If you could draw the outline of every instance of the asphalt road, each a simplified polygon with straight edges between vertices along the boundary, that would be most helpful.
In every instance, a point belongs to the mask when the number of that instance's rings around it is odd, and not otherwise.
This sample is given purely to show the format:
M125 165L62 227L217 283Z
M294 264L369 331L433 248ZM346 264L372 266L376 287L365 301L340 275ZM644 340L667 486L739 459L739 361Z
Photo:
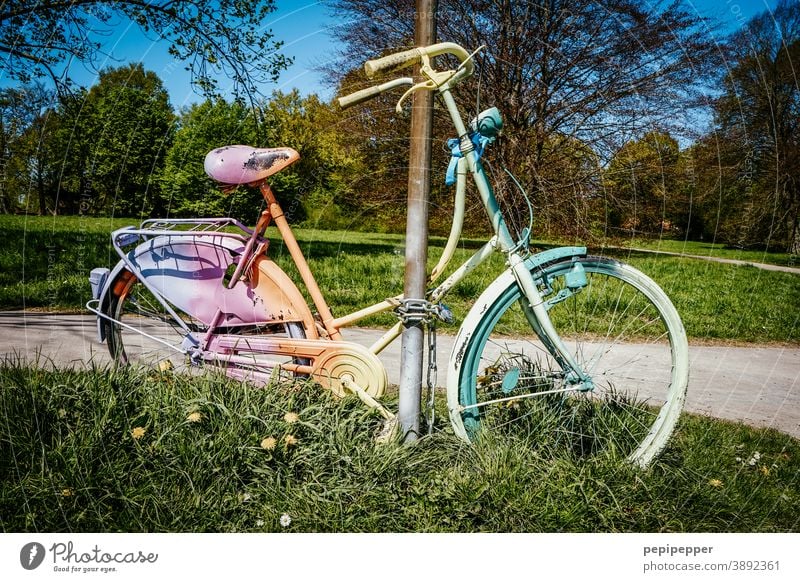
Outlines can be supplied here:
M755 346L751 347L711 346L690 346L691 371L686 410L715 417L744 422L757 427L772 427L800 438L800 347ZM94 316L12 312L0 312L0 357L38 361L39 365L70 365L80 367L91 361L102 364L110 361L106 346L97 342ZM379 356L388 370L390 383L398 384L400 375L400 343L399 339ZM453 336L438 334L438 384L445 384L446 361L452 346ZM346 330L345 339L369 346L379 335L378 331L358 328Z

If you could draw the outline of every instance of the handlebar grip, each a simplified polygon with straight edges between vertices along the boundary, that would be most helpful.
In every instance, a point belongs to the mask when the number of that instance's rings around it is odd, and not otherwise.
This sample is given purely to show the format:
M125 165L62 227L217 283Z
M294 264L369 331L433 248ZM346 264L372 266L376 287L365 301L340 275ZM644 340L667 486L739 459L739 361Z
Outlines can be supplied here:
M358 104L373 98L380 94L382 92L379 86L373 86L339 98L337 100L340 108L344 109Z
M340 108L344 109L371 99L382 93L403 85L414 85L413 79L409 77L400 77L376 86L367 88L345 96L338 98L338 103Z
M419 48L415 48L402 52L393 54L380 58L372 60L366 62L364 66L366 76L371 79L378 73L412 64L421 57L421 52Z

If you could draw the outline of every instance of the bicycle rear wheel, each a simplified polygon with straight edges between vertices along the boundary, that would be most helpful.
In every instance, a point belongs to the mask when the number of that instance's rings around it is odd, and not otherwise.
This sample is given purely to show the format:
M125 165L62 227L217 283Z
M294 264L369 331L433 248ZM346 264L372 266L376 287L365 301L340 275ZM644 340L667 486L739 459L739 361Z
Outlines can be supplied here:
M178 351L186 333L148 289L129 271L123 269L110 285L108 302L104 313L116 321L104 320L106 340L111 357L119 365L132 365L164 370L171 369L186 371L189 367L186 356ZM198 336L206 332L206 325L177 309L177 313L190 330Z
M103 320L108 348L112 358L118 365L131 365L162 370L171 369L182 372L189 372L199 368L191 365L187 355L179 351L187 333L166 310L147 287L130 271L122 270L110 285L108 302L104 312L115 321ZM200 340L208 330L208 326L201 321L176 308L174 310L196 339ZM280 325L280 329L270 329L269 333L300 339L307 337L301 323L291 322ZM305 360L288 358L292 362L305 365ZM237 329L231 332L240 334L246 330ZM262 333L266 330L253 330Z
M603 455L621 456L644 467L663 449L674 428L683 405L688 381L688 347L682 323L670 300L652 280L626 264L599 257L586 257L555 262L536 271L533 276L548 305L551 321L578 364L590 375L594 387L590 390L560 366L541 338L533 331L531 310L525 307L518 285L512 281L495 295L470 334L456 371L457 385L447 386L454 428L463 438L474 439L484 430L511 432L531 446L580 457Z

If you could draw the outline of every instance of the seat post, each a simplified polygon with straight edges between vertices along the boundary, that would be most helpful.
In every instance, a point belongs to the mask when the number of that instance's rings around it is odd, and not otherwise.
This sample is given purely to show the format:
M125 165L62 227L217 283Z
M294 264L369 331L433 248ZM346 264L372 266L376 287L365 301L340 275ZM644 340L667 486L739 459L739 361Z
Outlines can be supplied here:
M333 324L334 319L330 309L323 296L283 212L268 183L264 181L258 186L268 206L269 212L293 260L319 314L323 325L330 338L334 340L342 339L340 331Z

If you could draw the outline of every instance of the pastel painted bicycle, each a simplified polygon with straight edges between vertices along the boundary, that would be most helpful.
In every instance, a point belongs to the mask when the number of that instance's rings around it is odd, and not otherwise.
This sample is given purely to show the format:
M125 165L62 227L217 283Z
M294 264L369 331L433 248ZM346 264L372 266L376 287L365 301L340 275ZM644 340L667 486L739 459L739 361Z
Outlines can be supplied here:
M410 85L402 99L417 89L435 91L444 102L456 132L450 173L455 184L455 207L450 237L429 279L429 290L423 302L394 297L352 313L334 317L268 184L269 177L296 161L300 154L289 148L220 147L206 155L205 172L224 187L258 187L267 205L252 229L231 218L155 219L112 232L112 243L121 260L113 269L99 268L91 272L93 299L86 306L98 316L98 334L118 363L221 370L233 378L267 383L279 375L305 376L341 396L350 391L391 419L392 415L380 401L389 381L378 354L400 335L404 325L452 317L440 301L493 253L505 254L508 268L479 295L460 326L447 367L447 405L454 432L469 441L488 431L520 431L531 426L545 427L552 442L578 455L613 454L645 467L665 446L682 408L688 381L688 348L682 322L668 297L650 278L628 265L611 259L589 256L585 247L561 247L531 255L528 228L513 236L479 157L503 128L497 108L487 109L465 125L451 91L473 73L472 55L454 43L441 43L391 55L365 63L367 77L421 63L423 83L404 76L339 99L342 108L360 103L395 88ZM461 239L468 179L472 180L494 227L493 237L438 285ZM346 339L346 328L375 313L394 310L400 320L368 349ZM287 274L269 256L265 230L271 223L277 227L312 301L310 306ZM437 70L433 65L447 55L461 63L455 69Z

